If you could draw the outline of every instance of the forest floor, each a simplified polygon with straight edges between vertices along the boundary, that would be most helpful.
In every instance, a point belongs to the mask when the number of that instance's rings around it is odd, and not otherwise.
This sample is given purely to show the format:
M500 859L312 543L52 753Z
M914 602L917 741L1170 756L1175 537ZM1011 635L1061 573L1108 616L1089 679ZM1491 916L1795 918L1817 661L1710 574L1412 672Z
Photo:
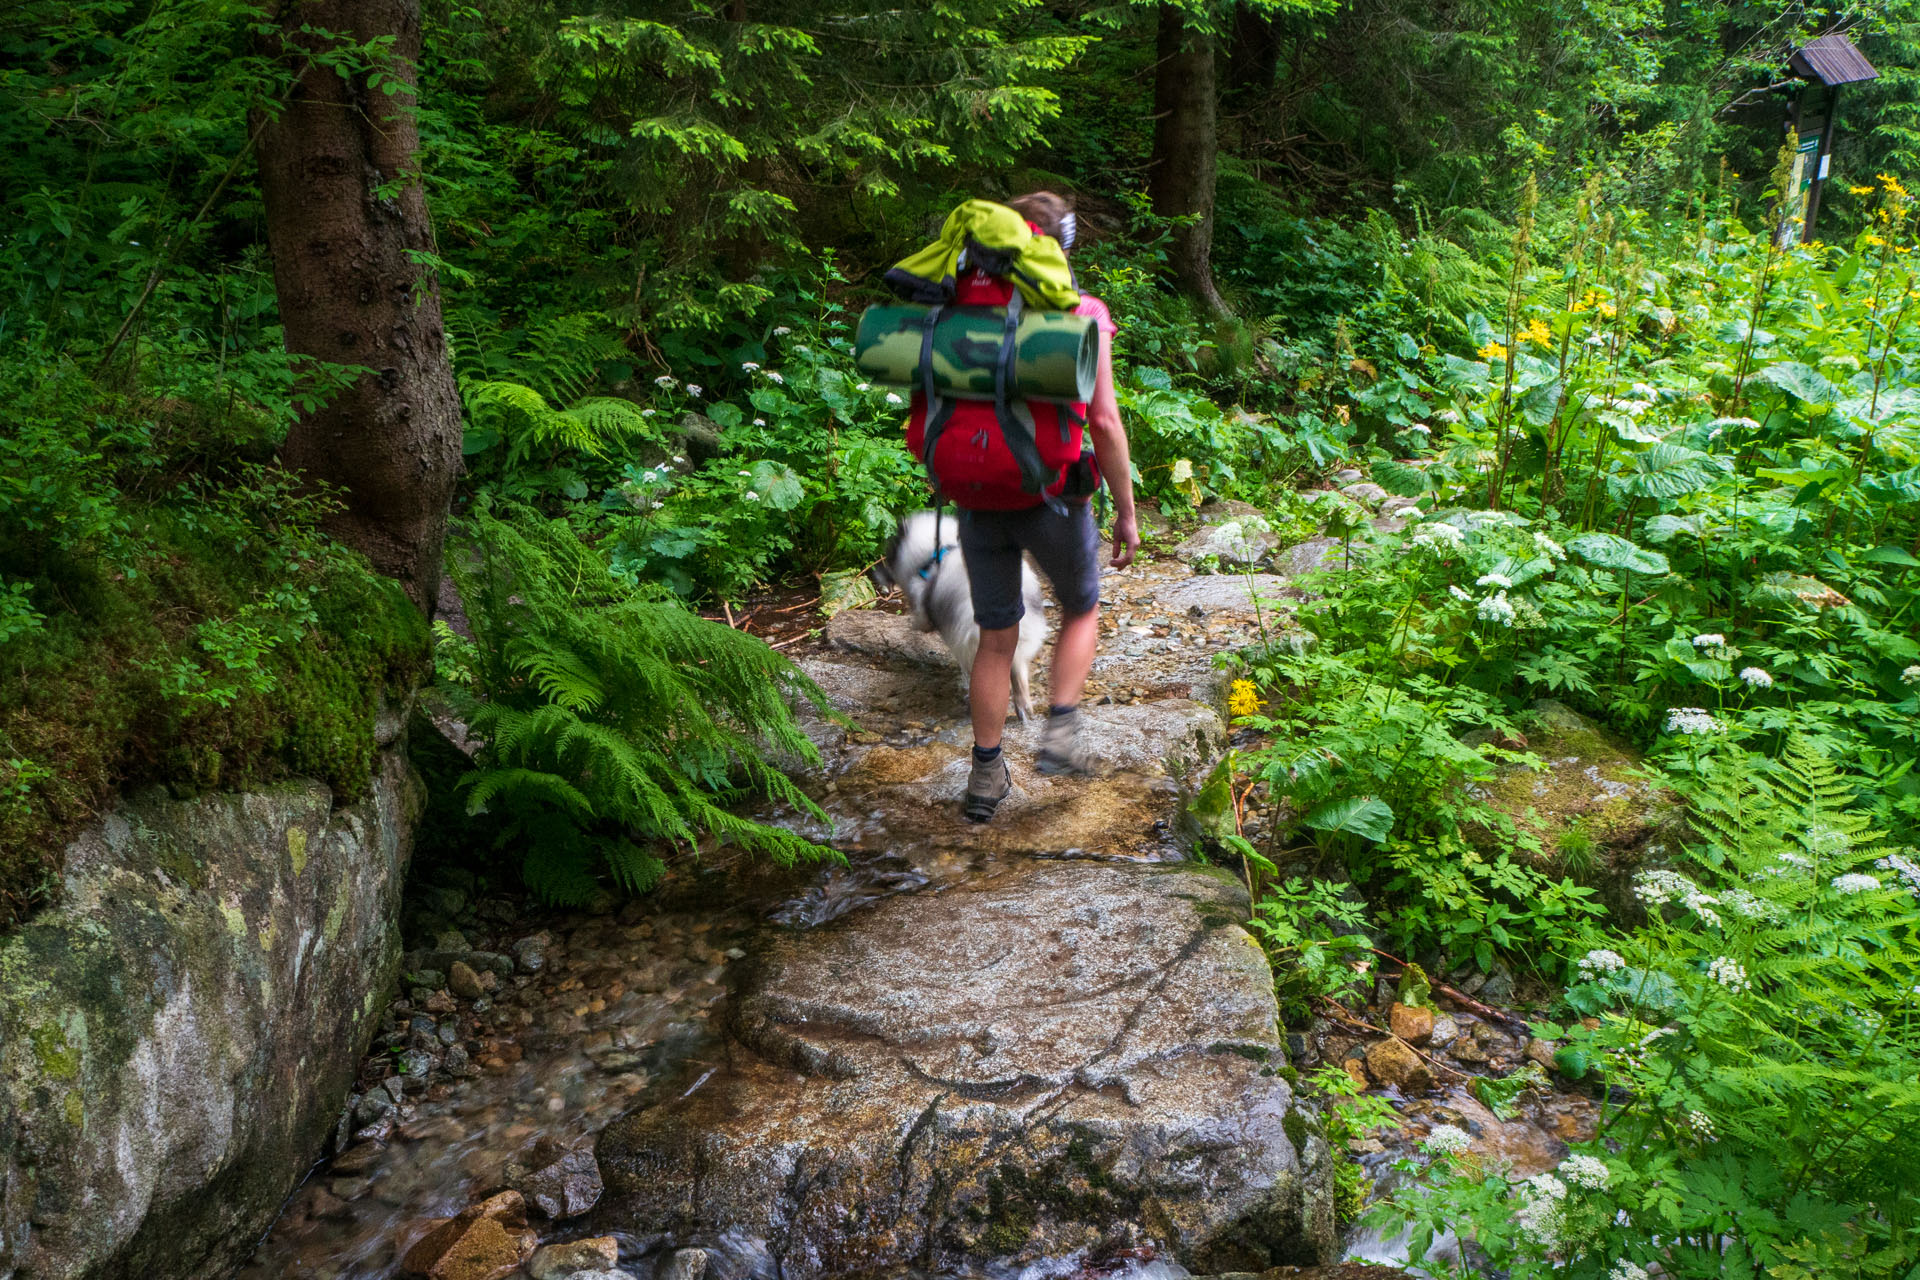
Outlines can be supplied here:
M1383 979L1376 1007L1329 1009L1308 1028L1274 1040L1270 977L1237 921L1210 916L1212 896L1244 918L1244 894L1228 876L1184 869L1183 801L1227 741L1212 655L1284 627L1293 578L1339 551L1324 538L1269 556L1274 573L1195 574L1205 530L1104 580L1103 644L1087 699L1091 732L1111 771L1096 780L1046 778L1030 770L1035 728L1009 726L1016 790L990 826L970 827L957 816L969 735L956 672L938 637L912 632L895 600L818 625L804 599L769 595L733 620L767 627L853 723L809 722L824 761L804 781L834 822L831 831L796 813L770 815L831 843L846 861L783 872L717 863L676 870L657 894L614 910L558 912L491 892L460 867L422 868L408 906L409 980L336 1135L335 1153L298 1191L242 1276L386 1277L434 1263L452 1280L456 1250L497 1268L525 1261L534 1275L746 1276L777 1262L788 1274L831 1273L837 1247L874 1255L928 1204L915 1183L966 1184L969 1173L913 1153L914 1117L971 1088L967 1125L1043 1170L1049 1134L1098 1130L1140 1145L1151 1132L1232 1123L1235 1150L1273 1149L1273 1162L1215 1157L1189 1238L1223 1232L1238 1203L1301 1174L1293 1142L1246 1119L1290 1106L1290 1087L1261 1058L1341 1067L1394 1104L1401 1128L1355 1142L1351 1151L1378 1180L1438 1122L1467 1128L1480 1152L1527 1174L1552 1168L1594 1125L1593 1105L1538 1078L1502 1119L1472 1085L1529 1068L1525 1022L1479 1003L1442 1000L1429 1026L1403 1026ZM1071 1207L1044 1207L1019 1221L1021 1257L1050 1259L1048 1274L1182 1275L1138 1235L1087 1233ZM903 1185L861 1243L796 1236L825 1189L872 1182L879 1170ZM1009 1254L1006 1224L947 1206L944 1221L917 1226L954 1256ZM742 1216L668 1138L692 1128L767 1230L707 1231L701 1215ZM680 1233L638 1236L627 1225L677 1202ZM1349 1237L1346 1256L1391 1260L1394 1242ZM1478 991L1495 1005L1511 997L1511 978L1497 970ZM864 1133L897 1127L907 1138L873 1148ZM481 1199L506 1186L525 1206ZM1241 1266L1217 1251L1206 1269Z

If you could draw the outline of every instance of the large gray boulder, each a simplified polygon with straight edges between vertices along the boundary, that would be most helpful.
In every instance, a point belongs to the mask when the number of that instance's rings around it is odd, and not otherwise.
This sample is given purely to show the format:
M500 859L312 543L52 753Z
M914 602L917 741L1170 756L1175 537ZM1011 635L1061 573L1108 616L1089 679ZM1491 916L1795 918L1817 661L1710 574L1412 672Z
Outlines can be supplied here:
M108 815L67 850L61 903L0 942L0 1279L223 1276L244 1257L321 1150L376 1025L398 961L397 906L422 794L402 754L384 752L364 800L336 810L332 793L316 782L177 802L157 790Z
M1190 1267L1224 1271L1327 1259L1333 1247L1328 1147L1290 1089L1267 962L1239 923L1248 916L1244 892L1224 874L1185 866L1012 859L943 891L900 895L820 929L774 940L739 995L721 1068L710 1062L601 1134L597 1151L608 1193L596 1217L601 1227L702 1245L732 1231L766 1241L784 1276L799 1278L1061 1256L1096 1239L1156 1238Z

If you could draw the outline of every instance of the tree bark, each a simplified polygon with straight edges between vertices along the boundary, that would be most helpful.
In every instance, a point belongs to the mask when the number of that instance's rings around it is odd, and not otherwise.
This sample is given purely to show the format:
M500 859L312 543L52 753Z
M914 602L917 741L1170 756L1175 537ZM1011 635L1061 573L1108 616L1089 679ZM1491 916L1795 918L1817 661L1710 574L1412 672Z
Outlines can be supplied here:
M422 611L431 613L440 579L447 512L461 457L461 408L448 354L434 272L411 259L409 251L431 251L434 241L418 170L417 65L421 42L420 0L281 0L275 13L281 29L266 38L300 76L286 109L261 130L259 167L277 296L289 354L371 370L294 424L281 451L284 466L343 491L344 507L330 519L330 533L365 554L376 569L399 580ZM348 78L314 60L333 43L318 30L357 43L390 37L392 53ZM377 81L390 77L403 87L389 95Z
M1154 212L1164 217L1194 217L1193 221L1175 231L1170 248L1170 267L1180 286L1208 311L1219 316L1229 312L1215 285L1211 268L1211 245L1217 164L1217 110L1213 39L1208 33L1190 27L1180 7L1164 3L1159 8L1158 57L1154 96L1155 130L1149 189Z

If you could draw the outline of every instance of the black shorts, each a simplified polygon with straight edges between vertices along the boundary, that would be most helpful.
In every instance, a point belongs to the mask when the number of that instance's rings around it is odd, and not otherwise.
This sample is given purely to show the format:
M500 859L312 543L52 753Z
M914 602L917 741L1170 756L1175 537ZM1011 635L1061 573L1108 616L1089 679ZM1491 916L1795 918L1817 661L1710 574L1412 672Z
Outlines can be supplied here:
M1022 552L1031 554L1052 587L1055 600L1066 618L1086 613L1099 603L1099 537L1088 502L1066 501L1064 515L1045 504L1015 511L959 511L959 535L968 573L976 624L985 631L1017 626L1024 613L1021 585Z

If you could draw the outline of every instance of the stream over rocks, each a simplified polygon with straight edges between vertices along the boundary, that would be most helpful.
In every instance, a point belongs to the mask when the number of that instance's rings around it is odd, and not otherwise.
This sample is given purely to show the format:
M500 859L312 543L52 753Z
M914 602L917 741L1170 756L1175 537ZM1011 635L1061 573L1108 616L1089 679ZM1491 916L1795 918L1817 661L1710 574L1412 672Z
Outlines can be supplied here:
M410 987L389 1009L388 1054L370 1059L332 1150L241 1275L507 1280L812 1276L1177 1277L1329 1262L1337 1251L1329 1150L1317 1117L1296 1095L1265 958L1246 930L1246 893L1231 875L1186 860L1180 800L1225 747L1212 654L1285 629L1290 573L1196 578L1181 562L1157 562L1106 578L1102 650L1086 700L1090 732L1112 771L1098 779L1047 778L1030 769L1037 726L1008 726L1016 789L990 826L970 826L956 812L970 736L957 672L941 646L884 610L840 615L798 659L851 724L814 716L806 725L823 756L800 780L834 820L831 832L801 813L761 813L833 843L847 861L786 874L740 868L678 871L661 893L618 911L517 915L510 903L485 901L469 929L409 955Z

